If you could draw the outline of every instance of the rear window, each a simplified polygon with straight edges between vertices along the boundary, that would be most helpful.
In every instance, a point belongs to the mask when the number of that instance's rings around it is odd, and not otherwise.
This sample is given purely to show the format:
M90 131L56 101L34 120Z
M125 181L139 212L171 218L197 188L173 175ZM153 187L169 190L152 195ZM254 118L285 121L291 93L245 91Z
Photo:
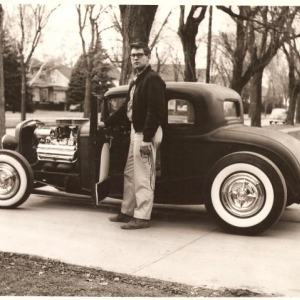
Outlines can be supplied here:
M225 119L230 120L235 119L239 119L240 117L240 109L239 102L231 100L225 100L223 103L224 115Z

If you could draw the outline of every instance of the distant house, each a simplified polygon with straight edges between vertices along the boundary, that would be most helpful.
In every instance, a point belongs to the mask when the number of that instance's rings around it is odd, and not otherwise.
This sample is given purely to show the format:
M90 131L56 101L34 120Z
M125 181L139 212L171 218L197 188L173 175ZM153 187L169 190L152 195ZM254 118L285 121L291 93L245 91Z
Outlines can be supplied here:
M29 85L31 86L32 90L33 99L32 100L36 109L59 110L66 110L68 105L66 102L66 92L69 87L69 83L71 76L72 72L72 68L66 66L61 64L57 64L53 62L42 62L36 59L32 59L29 70L28 74L29 80ZM111 66L108 70L108 75L111 80L113 86L118 85L120 75L120 71L117 67Z
M178 64L165 64L161 65L158 69L158 65L154 64L150 64L155 71L159 72L160 75L164 81L184 81L184 65ZM198 80L198 82L204 82L205 80L205 74L206 70L204 69L197 69L196 67L196 77Z
M52 62L42 62L36 59L32 59L28 75L29 79L29 84L32 89L33 99L32 99L35 105L35 108L42 109L48 109L61 110L65 109L66 103L66 92L69 86L69 82L71 75L72 69L66 66L60 64L56 64Z

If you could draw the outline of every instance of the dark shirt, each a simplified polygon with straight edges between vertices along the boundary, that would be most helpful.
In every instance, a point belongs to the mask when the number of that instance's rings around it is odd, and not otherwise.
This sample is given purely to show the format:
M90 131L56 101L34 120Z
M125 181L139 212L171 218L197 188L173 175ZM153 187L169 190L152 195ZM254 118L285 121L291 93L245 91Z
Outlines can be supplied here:
M120 121L120 118L127 118L127 104L130 99L130 91L135 84L135 90L132 101L132 121L133 127L136 132L142 132L144 136L143 141L149 143L154 136L159 126L163 125L163 120L165 113L165 83L157 73L149 65L141 74L137 76L136 80L131 82L125 103L112 115L104 122L106 126L112 126L116 124Z

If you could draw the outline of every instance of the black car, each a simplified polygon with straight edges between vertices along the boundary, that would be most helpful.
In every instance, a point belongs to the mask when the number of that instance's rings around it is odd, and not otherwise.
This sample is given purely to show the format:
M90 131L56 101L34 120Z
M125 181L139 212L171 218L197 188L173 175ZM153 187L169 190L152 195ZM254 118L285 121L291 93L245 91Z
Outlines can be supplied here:
M287 134L269 129L245 126L242 102L239 94L228 88L212 84L175 82L166 84L166 112L163 128L163 141L159 150L156 168L157 172L157 179L155 191L155 203L180 204L204 204L222 228L229 232L247 235L262 233L276 223L286 206L300 202L300 142ZM16 126L15 137L5 136L2 141L4 150L0 150L0 208L16 207L24 202L37 186L50 185L68 193L86 194L91 196L96 206L107 196L122 198L123 186L123 175L129 144L130 129L123 122L112 128L101 128L98 123L118 108L125 99L129 86L120 86L109 90L103 99L101 117L97 110L100 105L94 100L90 119L57 119L55 125L48 125L38 120L27 120Z

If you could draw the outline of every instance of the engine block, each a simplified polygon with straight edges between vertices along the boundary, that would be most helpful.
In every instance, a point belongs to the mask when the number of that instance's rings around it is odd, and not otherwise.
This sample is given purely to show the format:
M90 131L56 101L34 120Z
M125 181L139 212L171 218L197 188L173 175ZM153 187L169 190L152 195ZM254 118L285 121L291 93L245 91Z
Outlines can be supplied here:
M78 132L79 128L79 124L73 126L74 120L71 122L62 122L61 119L56 120L58 125L55 127L40 126L35 129L34 133L35 137L38 141L37 149L36 149L38 161L51 162L63 163L72 164L77 161Z

